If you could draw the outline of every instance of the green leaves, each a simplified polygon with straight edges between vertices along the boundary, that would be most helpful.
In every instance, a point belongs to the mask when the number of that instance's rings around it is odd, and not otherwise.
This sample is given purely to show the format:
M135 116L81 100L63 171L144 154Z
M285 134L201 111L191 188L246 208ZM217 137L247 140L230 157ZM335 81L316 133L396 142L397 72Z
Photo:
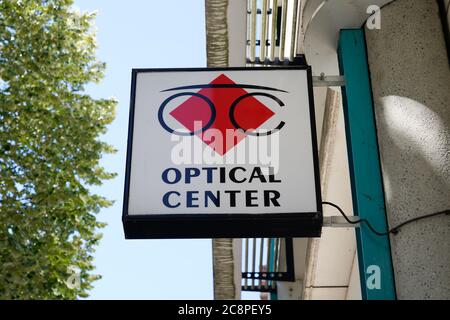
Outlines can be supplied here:
M88 82L98 82L102 78L105 65L95 58L95 35L92 31L93 14L76 13L71 8L72 0L0 0L0 299L73 299L86 296L98 276L93 275L92 254L101 237L97 232L105 225L97 221L95 214L112 203L103 197L90 193L87 186L101 184L103 180L114 178L114 174L107 172L98 164L102 154L115 152L114 148L99 140L115 116L116 101L109 99L94 99L82 91ZM66 285L72 268L78 268L80 278L76 286Z

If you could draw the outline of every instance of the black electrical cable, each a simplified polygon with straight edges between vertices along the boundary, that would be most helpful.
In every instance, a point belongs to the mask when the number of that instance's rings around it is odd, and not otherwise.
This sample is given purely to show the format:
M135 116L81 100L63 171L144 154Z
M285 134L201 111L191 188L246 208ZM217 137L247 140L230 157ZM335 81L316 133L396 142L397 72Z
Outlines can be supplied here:
M397 234L402 227L413 222L432 217L440 215L450 215L450 210L446 210L434 213L421 216L408 220L389 230L385 232L380 232L375 229L370 223L367 219L361 219L354 221L350 220L341 208L337 205L333 203L329 202L322 202L323 205L328 205L337 209L348 223L352 224L356 224L365 223L372 232L378 236L385 236L391 234Z

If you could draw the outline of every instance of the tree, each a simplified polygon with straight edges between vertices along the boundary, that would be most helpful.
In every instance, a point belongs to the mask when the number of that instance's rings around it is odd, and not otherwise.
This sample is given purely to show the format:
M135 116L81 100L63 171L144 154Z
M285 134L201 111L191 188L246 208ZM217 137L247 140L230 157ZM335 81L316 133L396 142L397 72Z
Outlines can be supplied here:
M76 12L72 7L72 0L0 0L0 253L0 299L73 299L87 296L92 284L99 276L93 274L93 252L101 236L97 231L105 225L98 221L96 215L102 207L111 206L110 201L89 191L89 186L101 184L103 180L113 178L114 174L108 173L98 164L102 154L114 152L113 148L99 139L114 118L116 102L111 99L94 99L85 93L84 86L91 82L97 82L102 78L105 65L95 58L95 35L92 29L93 14Z

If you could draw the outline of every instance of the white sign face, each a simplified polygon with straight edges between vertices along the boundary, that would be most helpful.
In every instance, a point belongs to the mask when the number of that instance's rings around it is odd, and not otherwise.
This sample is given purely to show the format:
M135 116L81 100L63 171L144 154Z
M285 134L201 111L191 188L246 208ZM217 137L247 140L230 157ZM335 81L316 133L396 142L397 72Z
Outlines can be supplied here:
M130 128L124 208L124 221L133 217L167 219L171 217L208 216L227 217L247 215L258 217L265 215L283 214L285 218L289 215L316 214L320 211L320 199L317 162L317 155L310 73L310 68L245 68L239 69L202 69L134 70L130 119Z

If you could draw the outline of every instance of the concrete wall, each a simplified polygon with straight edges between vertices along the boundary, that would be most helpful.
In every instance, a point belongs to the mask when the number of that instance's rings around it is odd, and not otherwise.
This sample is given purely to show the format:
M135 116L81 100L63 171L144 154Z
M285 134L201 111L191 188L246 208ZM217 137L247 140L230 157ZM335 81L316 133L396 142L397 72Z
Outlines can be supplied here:
M408 219L450 208L450 72L441 23L439 18L436 0L397 0L383 8L381 14L381 30L366 30L366 34L376 114L389 225L393 227ZM391 242L398 299L450 299L450 216L441 216L417 222L404 227L398 235L391 237Z
M303 299L307 300L330 299L361 299L361 293L357 263L355 263L356 245L355 232L354 228L323 228L321 238L309 239L303 295ZM319 160L321 177L322 199L338 204L347 214L352 215L352 203L344 121L341 95L338 91L328 88L326 92L325 110L323 118L323 127L320 142ZM323 216L337 216L338 212L333 207L323 206Z
M448 9L450 5L450 0L445 0L445 5L447 9L447 21L450 26L450 11Z

